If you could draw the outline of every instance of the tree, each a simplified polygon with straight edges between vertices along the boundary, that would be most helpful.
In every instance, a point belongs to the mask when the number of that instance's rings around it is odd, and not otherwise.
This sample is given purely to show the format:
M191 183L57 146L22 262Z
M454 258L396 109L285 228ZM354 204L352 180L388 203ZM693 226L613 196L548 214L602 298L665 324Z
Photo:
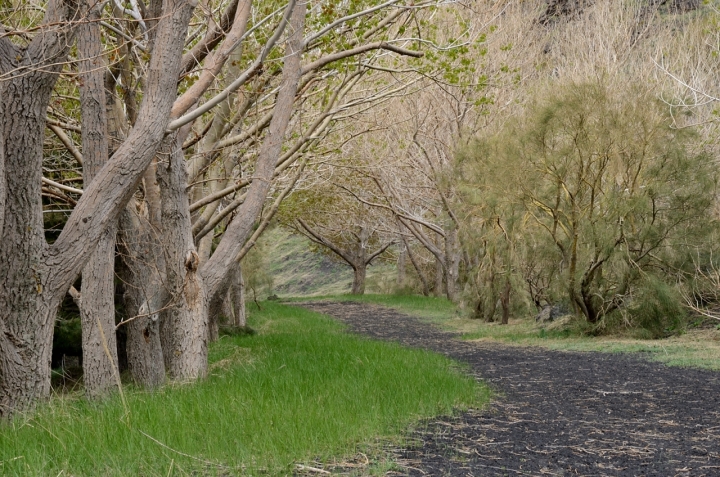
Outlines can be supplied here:
M79 48L77 60L99 61L82 74L83 118L92 117L90 103L106 96L109 161L95 174L88 168L82 189L63 185L64 178L42 179L43 141L46 122L74 159L99 166L107 153L97 139L103 121L98 112L99 126L74 125L73 111L54 111L51 118L45 117L54 86L76 91L68 55L81 24L90 31L98 25L98 11L52 0L33 34L0 35L0 87L3 91L0 175L0 224L4 241L0 249L3 289L0 293L0 412L4 416L49 394L49 362L52 327L57 307L103 236L112 237L111 229L122 214L120 244L128 258L119 274L125 278L127 303L128 351L137 380L152 387L161 383L167 370L176 380L202 376L206 367L207 319L220 305L233 276L234 265L246 250L245 246L276 179L292 174L293 162L318 141L342 106L336 103L364 70L346 59L367 54L366 65L378 61L378 51L420 55L393 43L384 33L430 2L404 9L398 0L381 4L356 2L311 16L309 36L304 37L305 3L292 2L275 10L264 4L258 15L251 15L252 0L232 1L221 6L219 18L210 18L187 39L186 35L194 4L180 0L154 1L139 10L112 5L111 19L99 23L109 37L87 36L89 45ZM100 312L102 325L93 331L90 319L85 324L95 350L112 348L111 311L101 311L91 284L94 280L88 267L84 288L75 294L89 315ZM75 207L52 244L44 239L41 193ZM212 256L201 259L195 244L208 234L218 240ZM108 66L102 86L92 74L104 69L97 49L100 44ZM298 104L319 104L309 125ZM105 367L96 390L105 392L111 367ZM205 180L225 182L225 188L199 188ZM221 212L217 204L235 192L237 196ZM252 31L258 41L238 51ZM219 78L227 84L219 94L211 93ZM284 55L275 47L285 37L289 46ZM68 73L69 80L58 81L60 71ZM82 132L82 150L73 144ZM292 139L283 151L284 137ZM237 157L240 149L249 157Z
M542 260L560 271L560 289L569 303L591 323L596 323L604 316L626 305L639 283L650 275L659 275L673 262L675 254L690 241L702 244L710 227L705 219L713 207L718 175L717 167L708 154L692 147L693 131L673 129L670 113L646 91L631 90L621 93L615 86L603 83L567 84L560 93L551 94L528 109L527 114L495 137L489 138L463 161L472 161L482 175L486 169L494 177L501 170L514 170L501 190L491 189L482 192L496 198L503 195L523 206L527 217L534 225L525 229L522 240L527 241L536 234L542 234L556 249Z
M72 4L54 0L49 3L42 23L27 47L14 45L2 30L0 40L0 73L7 78L2 84L2 126L0 172L0 227L3 241L0 247L0 279L4 284L0 294L0 308L3 314L0 327L0 412L3 416L50 394L50 351L55 314L60 301L84 265L86 256L94 250L101 236L117 218L155 152L166 130L173 101L179 61L187 26L192 10L191 2L168 0L163 3L163 15L158 23L156 41L148 73L147 88L135 128L85 190L74 211L57 239L50 246L44 239L41 204L42 148L47 106L60 69L66 58L76 28L78 12Z
M313 242L349 265L353 270L352 294L360 295L364 294L367 267L397 241L391 237L386 223L393 218L357 200L357 193L365 194L368 183L350 166L343 167L336 165L332 173L325 175L324 179L329 182L325 186L319 185L295 192L291 200L285 204L281 213L281 220L295 231L304 235Z

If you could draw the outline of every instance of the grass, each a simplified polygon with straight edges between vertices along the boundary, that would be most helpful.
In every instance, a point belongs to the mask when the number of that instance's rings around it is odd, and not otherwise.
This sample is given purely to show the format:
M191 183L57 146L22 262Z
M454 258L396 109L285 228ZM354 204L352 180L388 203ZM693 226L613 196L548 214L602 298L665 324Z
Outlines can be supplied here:
M224 337L210 347L210 377L196 384L172 385L150 394L136 389L125 389L129 414L117 397L96 404L76 396L58 396L31 414L0 425L0 475L34 476L59 475L147 476L291 474L295 463L346 457L373 446L380 439L397 439L403 430L421 418L450 413L455 409L480 406L489 399L489 391L461 373L452 362L438 355L345 334L341 325L317 313L268 302L250 316L250 325L257 330L257 335Z
M538 325L531 319L511 319L507 326L467 318L457 306L444 298L435 297L387 295L340 296L314 297L337 301L353 301L378 304L418 317L435 324L446 330L462 334L463 339L471 341L495 341L518 346L536 346L557 350L584 352L588 351L618 353L638 353L651 360L674 366L720 370L720 330L716 328L690 329L682 334L663 339L643 340L620 336L602 336L596 337L584 335L576 324L566 322ZM309 299L305 297L296 300Z

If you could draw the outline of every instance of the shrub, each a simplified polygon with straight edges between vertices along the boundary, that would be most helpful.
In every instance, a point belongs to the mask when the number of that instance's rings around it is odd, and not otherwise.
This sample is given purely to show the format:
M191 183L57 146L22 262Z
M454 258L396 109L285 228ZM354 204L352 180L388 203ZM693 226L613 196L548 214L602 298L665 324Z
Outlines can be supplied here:
M657 339L676 333L682 332L687 321L687 312L680 294L677 289L655 276L649 275L644 278L627 311L633 325L643 330L642 337Z

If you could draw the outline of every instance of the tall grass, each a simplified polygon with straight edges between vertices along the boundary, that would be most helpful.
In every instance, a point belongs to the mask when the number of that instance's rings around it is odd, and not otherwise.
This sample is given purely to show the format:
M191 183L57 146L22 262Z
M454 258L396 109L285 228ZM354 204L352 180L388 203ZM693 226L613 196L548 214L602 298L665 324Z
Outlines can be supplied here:
M293 463L353 454L379 438L393 438L418 418L451 412L457 407L479 406L489 398L487 389L459 373L450 361L437 355L345 334L341 325L316 313L268 302L250 316L250 325L259 332L252 336L224 337L211 347L211 371L209 377L199 383L169 386L153 394L126 388L129 414L116 397L97 404L78 397L57 397L33 413L0 425L0 474L30 476L60 475L147 476L187 475L196 472L202 475L290 474Z

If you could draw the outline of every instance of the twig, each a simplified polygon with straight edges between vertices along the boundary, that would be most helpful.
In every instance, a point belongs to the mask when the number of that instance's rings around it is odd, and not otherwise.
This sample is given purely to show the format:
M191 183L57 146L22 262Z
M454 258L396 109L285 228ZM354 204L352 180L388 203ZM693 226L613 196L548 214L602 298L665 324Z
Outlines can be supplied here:
M164 448L178 454L209 465L220 467L228 469L232 468L221 464L220 464L202 459L196 457L179 451L172 448L163 443L144 432L138 429L138 432Z
M331 474L331 472L321 469L309 466L307 466L300 464L296 464L296 468L299 470L304 471L302 470L307 471L319 473L324 474Z

